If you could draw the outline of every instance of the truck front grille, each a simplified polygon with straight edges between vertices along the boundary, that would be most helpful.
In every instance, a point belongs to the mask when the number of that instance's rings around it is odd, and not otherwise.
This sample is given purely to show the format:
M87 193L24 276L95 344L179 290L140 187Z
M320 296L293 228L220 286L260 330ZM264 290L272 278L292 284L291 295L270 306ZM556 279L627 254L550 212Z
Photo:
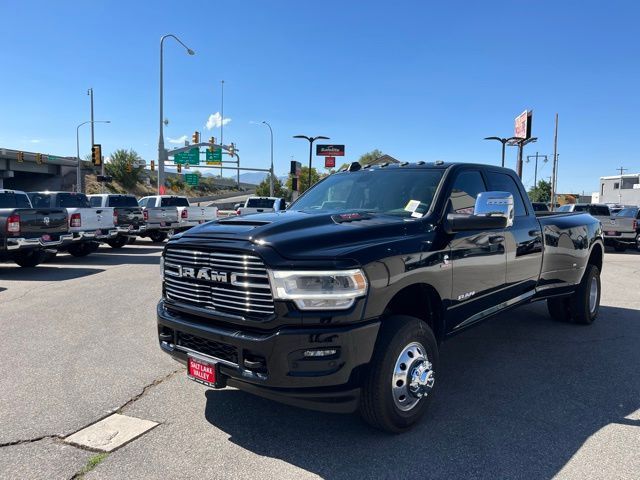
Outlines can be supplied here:
M232 314L259 317L271 315L274 311L274 305L266 267L259 256L250 253L209 251L204 251L185 247L177 248L167 247L165 254L164 285L167 299L186 304Z

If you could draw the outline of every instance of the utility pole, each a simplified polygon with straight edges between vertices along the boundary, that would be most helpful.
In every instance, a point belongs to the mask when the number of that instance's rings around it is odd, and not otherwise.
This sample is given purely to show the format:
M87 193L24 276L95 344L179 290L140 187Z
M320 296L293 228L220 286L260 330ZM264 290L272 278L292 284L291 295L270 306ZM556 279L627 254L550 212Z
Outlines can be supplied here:
M224 80L221 80L221 124L220 145L224 145L223 138L224 115ZM220 172L220 176L222 179L223 174L223 170L221 167Z
M558 162L557 146L558 128L558 115L556 112L555 119L554 144L553 163L552 183L551 188L551 211L555 210L557 190L557 184Z

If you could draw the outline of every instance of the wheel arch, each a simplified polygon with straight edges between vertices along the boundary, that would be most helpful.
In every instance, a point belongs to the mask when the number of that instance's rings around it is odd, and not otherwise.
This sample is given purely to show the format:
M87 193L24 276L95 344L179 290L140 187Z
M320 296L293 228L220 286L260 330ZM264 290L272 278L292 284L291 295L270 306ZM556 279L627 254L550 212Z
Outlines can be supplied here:
M601 242L597 242L593 245L587 264L596 266L600 272L602 268L604 256L604 248Z
M420 319L429 325L432 330L437 341L440 342L444 339L444 320L442 300L436 289L432 286L426 283L415 283L404 287L400 290L390 299L385 308L384 313L384 317L389 317L393 315L407 315Z

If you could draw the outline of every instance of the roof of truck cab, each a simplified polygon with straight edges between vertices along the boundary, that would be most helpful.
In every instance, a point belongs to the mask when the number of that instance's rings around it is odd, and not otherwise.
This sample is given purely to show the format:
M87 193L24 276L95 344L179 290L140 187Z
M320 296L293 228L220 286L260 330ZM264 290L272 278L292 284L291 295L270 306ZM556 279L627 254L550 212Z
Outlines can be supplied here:
M469 167L476 167L482 169L489 169L514 173L513 169L487 164L459 162L446 162L437 160L432 162L421 161L415 162L405 162L374 165L369 164L363 166L359 169L353 171L395 169L430 169L445 170L450 168ZM335 173L347 172L345 173L352 173L349 169L351 167L346 167Z

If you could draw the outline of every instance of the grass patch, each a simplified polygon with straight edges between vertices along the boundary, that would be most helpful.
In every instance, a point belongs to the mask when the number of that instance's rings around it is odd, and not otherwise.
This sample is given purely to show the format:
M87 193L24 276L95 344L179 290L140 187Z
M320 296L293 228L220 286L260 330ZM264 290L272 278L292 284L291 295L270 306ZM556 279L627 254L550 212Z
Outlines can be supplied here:
M102 461L108 457L109 453L99 453L90 458L80 472L79 472L72 478L80 480L88 473L97 467Z

